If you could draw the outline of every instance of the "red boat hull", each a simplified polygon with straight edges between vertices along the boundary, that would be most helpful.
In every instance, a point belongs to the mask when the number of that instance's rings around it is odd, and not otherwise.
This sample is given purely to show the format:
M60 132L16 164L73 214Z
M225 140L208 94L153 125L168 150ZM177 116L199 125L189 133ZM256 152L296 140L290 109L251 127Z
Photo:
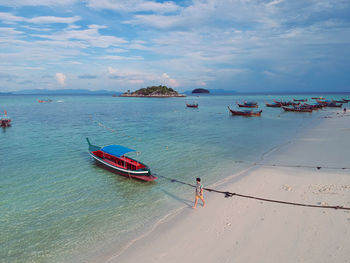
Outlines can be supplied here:
M256 117L261 116L262 110L261 110L258 112L251 112L235 111L233 110L228 107L229 110L233 116L241 116L252 117Z
M312 109L306 108L295 108L281 107L285 110L283 111L298 112L312 112Z
M258 108L258 105L254 105L240 104L237 103L237 104L239 107L252 108Z

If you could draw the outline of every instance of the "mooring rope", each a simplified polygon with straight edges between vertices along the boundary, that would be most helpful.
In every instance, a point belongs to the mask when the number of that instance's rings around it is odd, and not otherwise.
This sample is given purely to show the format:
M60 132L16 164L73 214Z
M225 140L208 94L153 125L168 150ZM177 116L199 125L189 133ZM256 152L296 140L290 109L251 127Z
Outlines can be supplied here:
M314 169L314 168L319 170L323 168L324 169L330 169L341 170L345 170L350 169L350 167L341 167L323 166L318 166L306 165L290 164L292 165L284 164L272 164L264 163L252 162L241 160L236 160L233 162L240 163L245 163L257 166L262 166L277 167L281 167L300 168L310 168Z
M209 192L213 192L223 194L225 195L225 198L236 196L244 198L253 199L267 202L283 204L288 205L299 206L317 208L331 209L342 210L350 210L350 207L338 206L321 205L317 205L301 203L293 202L278 200L270 199L248 195L241 194L227 191L222 191L214 189L208 188L203 188L203 190L205 190ZM172 182L174 182L190 186L191 187L195 188L197 186L175 179L169 178L165 176L159 175L156 176L163 178Z

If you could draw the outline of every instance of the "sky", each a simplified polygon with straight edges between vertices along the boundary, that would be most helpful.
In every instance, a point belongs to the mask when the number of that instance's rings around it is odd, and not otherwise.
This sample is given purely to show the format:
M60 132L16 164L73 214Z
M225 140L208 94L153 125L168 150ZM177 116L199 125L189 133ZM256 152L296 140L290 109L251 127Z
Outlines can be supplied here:
M0 0L0 92L33 89L82 89L119 91L134 90L153 85L166 85L182 92L198 88L234 90L240 92L259 92L280 91L317 92L350 91L350 0L190 0L172 1L138 0Z

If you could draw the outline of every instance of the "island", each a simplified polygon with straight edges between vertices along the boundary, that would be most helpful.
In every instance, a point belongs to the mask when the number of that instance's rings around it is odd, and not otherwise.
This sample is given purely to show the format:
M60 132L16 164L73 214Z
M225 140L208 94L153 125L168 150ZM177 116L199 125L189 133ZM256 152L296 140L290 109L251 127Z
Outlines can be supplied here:
M198 89L194 89L192 92L192 94L208 94L211 92L209 90L201 88L196 88Z
M178 97L187 97L184 95L179 93L171 88L169 88L166 86L158 85L160 86L151 86L146 88L142 88L133 92L129 92L131 91L129 90L121 95L119 96L124 97L154 97L159 98Z

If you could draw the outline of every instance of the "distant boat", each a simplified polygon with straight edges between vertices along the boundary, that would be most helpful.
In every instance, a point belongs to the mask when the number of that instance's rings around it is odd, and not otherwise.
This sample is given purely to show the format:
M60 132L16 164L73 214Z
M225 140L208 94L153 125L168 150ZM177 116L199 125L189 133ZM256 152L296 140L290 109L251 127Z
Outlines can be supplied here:
M294 99L293 97L293 101L300 102L305 102L308 100L306 99Z
M283 106L279 103L274 103L268 104L270 103L265 103L266 107L275 107L275 108Z
M332 100L333 103L345 103L343 99L341 100Z
M254 108L258 108L258 103L256 102L246 102L246 101L242 104L237 103L238 106L241 107Z
M344 99L343 97L343 102L346 103L350 102L350 99Z
M127 177L136 179L144 181L153 181L157 179L157 177L152 175L149 167L144 164L124 155L130 152L135 152L135 150L130 149L126 147L119 145L110 145L103 147L96 146L91 144L88 138L86 138L89 146L89 154L99 163L103 165L107 168L119 174Z
M229 108L231 107L227 106L229 110L233 116L243 116L250 117L257 116L261 116L262 110L258 111L255 111L255 112L251 110L237 111L231 109Z
M320 100L324 100L326 98L322 97L312 97L312 99Z
M325 105L317 103L318 104L307 104L305 103L300 107L304 108L308 108L313 110L317 110L323 108Z
M295 106L300 105L300 102L284 101L278 101L274 100L275 103L278 103L282 105L280 106Z
M327 102L326 106L329 107L334 107L338 108L342 107L342 103L339 104L333 101L331 102Z
M11 125L11 120L9 116L8 116L6 111L5 111L3 116L0 117L0 126L5 128L6 127L12 126Z
M36 100L40 103L44 103L51 102L53 101L51 99L45 100L38 100L40 99Z
M297 112L312 112L312 109L303 107L293 107L291 108L283 106L284 107L282 107L284 111Z
M327 105L327 103L330 101L326 101L322 99L316 99L316 101L317 103Z
M198 108L199 105L194 103L192 104L187 104L186 102L186 106L192 108Z

